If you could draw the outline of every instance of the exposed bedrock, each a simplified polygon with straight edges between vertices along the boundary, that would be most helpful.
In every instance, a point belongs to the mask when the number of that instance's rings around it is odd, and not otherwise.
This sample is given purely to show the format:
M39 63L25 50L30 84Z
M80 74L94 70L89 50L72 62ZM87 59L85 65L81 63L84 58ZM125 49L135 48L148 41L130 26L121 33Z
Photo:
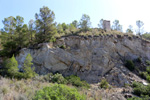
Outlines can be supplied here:
M150 42L141 39L135 36L131 37L124 35L126 36L116 35L108 35L106 36L72 36L62 37L58 39L55 43L47 43L39 44L36 48L28 49L25 48L21 50L19 54L16 58L18 60L19 64L19 68L21 67L27 54L29 53L31 54L33 58L33 62L37 73L41 74L45 74L51 72L55 73L57 72L61 73L65 76L67 76L73 74L78 76L82 79L85 80L90 83L95 83L100 81L102 77L104 77L112 84L118 85L121 86L125 84L126 83L131 83L129 82L135 79L131 79L132 74L129 70L124 67L124 61L127 59L138 59L136 58L149 59L150 61Z

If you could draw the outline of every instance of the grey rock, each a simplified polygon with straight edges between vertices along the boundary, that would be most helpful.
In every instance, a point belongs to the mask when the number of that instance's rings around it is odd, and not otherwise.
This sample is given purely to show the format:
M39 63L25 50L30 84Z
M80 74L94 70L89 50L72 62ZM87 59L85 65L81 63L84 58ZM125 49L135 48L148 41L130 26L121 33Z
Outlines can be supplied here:
M126 37L118 35L117 36L118 38L108 36L104 36L103 38L100 36L93 37L87 38L89 37L73 36L63 37L59 39L59 37L55 43L47 43L39 44L36 49L27 49L25 48L21 50L19 54L16 58L19 64L18 68L21 68L23 64L25 58L28 53L32 55L35 68L36 72L40 74L45 74L51 72L55 73L57 72L61 73L65 76L67 76L73 74L78 76L82 79L85 80L90 83L95 83L100 81L103 76L105 76L109 83L113 84L117 86L122 86L127 83L130 83L132 79L127 76L126 75L131 72L127 69L124 66L123 62L127 59L136 59L139 57L150 60L150 43L148 42L142 42L144 41L138 38L130 39ZM58 47L65 44L66 48L64 49Z

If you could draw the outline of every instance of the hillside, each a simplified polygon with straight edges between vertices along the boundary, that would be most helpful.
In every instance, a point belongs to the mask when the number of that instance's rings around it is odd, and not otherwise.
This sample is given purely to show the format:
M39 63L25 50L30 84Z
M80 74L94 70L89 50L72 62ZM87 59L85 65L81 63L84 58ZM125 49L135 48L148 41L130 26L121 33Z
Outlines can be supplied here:
M38 47L27 49L22 49L19 54L16 58L17 59L20 66L22 66L24 60L27 54L29 53L32 55L35 68L36 72L40 74L44 74L52 72L53 73L60 73L64 75L64 76L75 75L79 76L81 79L85 80L90 83L96 83L100 81L103 76L107 79L108 79L109 83L113 84L117 86L123 86L127 83L131 83L136 78L131 78L134 77L130 71L125 67L125 63L128 59L133 61L137 59L141 59L142 61L149 60L150 60L150 47L150 42L142 39L136 36L130 37L127 35L122 36L120 35L109 35L103 36L99 35L101 36L69 36L60 38L55 41L57 42L51 43L43 43L36 46ZM138 66L137 69L139 69Z
M145 6L147 2L140 1L136 2L122 1L113 1L99 0L95 1L81 0L70 1L44 0L26 0L25 2L17 0L4 0L0 2L0 10L1 14L0 33L0 100L150 100L150 42L149 21L147 16L145 16L147 12ZM124 7L124 5L128 5L128 7ZM142 12L139 17L140 10Z
M28 54L31 54L33 61L33 65L35 68L35 72L41 76L36 76L35 78L18 80L3 78L1 76L1 88L0 86L1 96L2 100L11 100L10 97L17 98L13 100L21 100L19 98L25 98L22 100L30 99L34 96L36 92L46 86L49 86L50 82L52 87L56 83L66 84L66 82L62 81L63 77L69 77L67 76L73 75L77 76L84 80L90 84L90 88L86 89L85 88L80 88L79 81L76 83L68 83L70 81L66 78L68 87L77 87L78 91L82 94L86 95L86 100L100 100L98 99L106 100L110 99L111 100L125 100L128 98L135 96L134 92L134 88L132 86L133 82L138 82L148 86L150 79L149 81L148 76L149 71L148 69L150 57L150 42L137 36L131 35L108 34L104 35L100 34L96 36L89 35L85 36L81 35L75 35L63 36L56 39L56 41L51 42L47 43L43 43L26 48L21 49L15 59L18 61L18 68L21 69ZM54 79L47 73L53 73L55 78L56 76L58 81L51 81ZM107 86L107 82L109 83L108 87L103 89L100 84L104 84L104 87ZM31 95L27 94L32 91L28 88L33 88ZM56 72L63 75L64 76L57 76ZM20 87L18 91L16 86ZM74 81L77 80L73 78ZM85 85L80 85L82 87ZM71 86L68 84L72 84Z

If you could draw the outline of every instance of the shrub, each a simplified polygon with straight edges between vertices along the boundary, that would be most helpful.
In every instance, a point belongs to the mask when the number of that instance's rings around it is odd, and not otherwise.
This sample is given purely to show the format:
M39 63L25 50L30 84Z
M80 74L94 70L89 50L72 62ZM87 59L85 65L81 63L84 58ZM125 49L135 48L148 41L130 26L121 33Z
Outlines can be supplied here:
M19 95L14 97L14 100L28 100L24 95L20 94Z
M50 40L50 42L56 42L56 38L54 37L53 36Z
M102 88L106 89L109 88L109 84L106 79L102 79L104 80L101 80L99 87Z
M59 48L64 49L66 49L66 46L65 45L61 45L60 47L59 45Z
M141 96L141 95L146 93L146 87L140 83L136 82L133 82L132 87L133 85L134 94L140 96Z
M5 88L1 88L3 89L1 90L4 95L8 93L8 89L4 87Z
M134 97L126 99L129 100L149 100L149 97L141 97L143 98L137 97Z
M127 60L125 64L126 67L131 71L133 71L135 68L135 66L132 60Z
M150 65L150 61L148 60L146 60L146 64L149 65Z
M147 66L146 68L146 72L141 72L140 75L143 79L145 79L150 82L150 66Z
M140 74L141 78L146 79L146 78L148 74L147 72L140 72Z
M146 69L146 73L147 71L149 75L150 73L150 66L147 66Z
M66 83L66 79L61 75L63 74L57 74L59 73L53 75L51 80L52 80L53 83L55 83L55 82L59 84L65 84Z
M147 75L146 78L147 81L150 82L150 75Z
M150 96L150 91L149 93L150 89L150 85L148 85L146 86L141 83L135 82L134 81L132 85L133 89L133 93L136 95L141 96Z
M150 40L150 34L145 33L145 34L142 35L143 38Z
M34 80L42 82L51 82L52 80L52 78L53 74L51 73L49 73L45 75L37 75L32 79Z
M80 95L80 93L78 93L78 91L74 88L69 88L68 86L60 84L56 84L51 87L46 87L41 90L40 90L36 93L34 98L32 99L35 100L85 100L85 96L84 95Z
M66 79L68 82L68 84L71 84L77 87L82 87L89 88L90 86L86 81L82 81L79 79L81 78L73 75L72 75L68 77L66 77Z
M142 59L139 57L135 60L140 63L142 62Z
M32 79L43 82L51 82L61 84L66 84L67 82L67 81L62 75L62 74L57 73L53 75L52 73L49 73L45 75L38 75Z
M51 82L52 80L53 74L51 73L49 73L43 76L42 75L43 78L41 79L47 82Z

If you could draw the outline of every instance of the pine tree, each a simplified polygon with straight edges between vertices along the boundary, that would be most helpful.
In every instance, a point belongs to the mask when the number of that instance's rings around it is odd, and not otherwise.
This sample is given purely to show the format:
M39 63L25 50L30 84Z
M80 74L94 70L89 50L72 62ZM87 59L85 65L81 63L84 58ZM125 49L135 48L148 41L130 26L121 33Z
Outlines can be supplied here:
M17 49L19 48L22 49L20 48L26 47L28 38L27 34L28 32L28 28L26 24L22 24L24 23L24 18L20 16L16 16L16 29L15 36L16 34L15 39L17 47Z
M76 27L71 23L69 26L69 29L71 33L74 33L76 31Z
M7 72L8 76L12 77L16 77L18 74L19 67L18 69L18 63L14 56L14 55L8 60L7 61L5 65L6 70L7 68Z
M122 32L122 25L120 25L119 20L114 20L113 22L112 29L118 31Z
M4 50L0 51L0 55L2 56L6 56L10 57L20 49L27 46L28 42L27 40L28 38L27 34L28 30L28 28L26 24L23 24L24 20L23 22L24 18L23 17L17 16L15 17L17 18L15 18L11 16L7 18L6 18L3 20L4 28L3 28L0 36L3 49Z
M31 42L32 44L35 37L35 23L33 19L31 19L28 24L29 26L29 30L28 34L30 34L27 36L30 36L29 40L30 44Z
M73 24L75 28L78 28L78 22L79 21L75 20L71 23Z
M36 35L36 39L37 43L49 42L53 36L57 33L55 22L54 23L55 16L54 12L49 9L49 8L44 6L43 8L40 8L40 12L38 15L37 13L35 14L36 22L35 20L36 24L36 30L37 34Z
M101 19L99 22L98 26L100 29L104 29L103 25L103 21L105 20Z
M36 74L34 71L32 60L33 59L31 55L29 53L26 57L26 59L25 59L23 67L24 75L25 78L31 78L35 76Z
M82 30L86 32L87 31L88 31L91 25L90 18L90 16L85 14L83 14L81 20L80 19L80 24L79 25Z
M60 24L58 24L57 27L57 32L60 34L64 32L63 29L62 25Z

